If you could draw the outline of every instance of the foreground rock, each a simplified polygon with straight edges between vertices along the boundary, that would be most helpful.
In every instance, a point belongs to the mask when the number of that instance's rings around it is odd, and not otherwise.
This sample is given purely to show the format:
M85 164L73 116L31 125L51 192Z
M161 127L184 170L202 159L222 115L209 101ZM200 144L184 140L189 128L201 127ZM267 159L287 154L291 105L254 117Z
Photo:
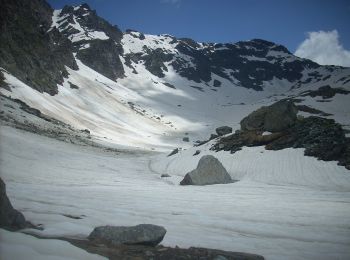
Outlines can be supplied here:
M154 247L135 245L121 245L110 247L106 245L97 244L91 241L84 240L64 239L72 244L89 252L89 253L98 254L112 260L148 259L161 260L175 260L179 259L188 260L196 259L207 260L253 260L262 260L265 258L259 255L237 252L232 252L212 249L191 247L187 249L177 248L179 247L174 248L159 246Z
M26 228L29 224L25 219L22 213L14 209L11 204L6 194L6 188L5 184L1 178L0 179L0 227L12 230L16 230L24 228Z
M186 174L184 178L180 183L180 185L204 185L219 184L223 184L232 183L233 181L231 177L218 159L211 155L206 155L200 159L196 169Z
M166 231L164 227L148 224L140 224L140 225L128 227L118 226L104 226L96 227L89 236L89 240L95 242L111 246L124 244L131 245L138 245L155 246L160 243L163 239L166 233Z
M260 131L277 132L282 131L294 125L297 119L297 108L292 101L285 100L281 100L269 106L264 106L253 112L246 117L240 122L242 131Z

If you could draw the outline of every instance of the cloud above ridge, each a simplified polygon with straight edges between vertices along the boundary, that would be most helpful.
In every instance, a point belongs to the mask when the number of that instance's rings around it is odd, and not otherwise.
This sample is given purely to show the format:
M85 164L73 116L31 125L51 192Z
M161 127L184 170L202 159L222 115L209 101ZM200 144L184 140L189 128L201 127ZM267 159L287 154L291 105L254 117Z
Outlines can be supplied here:
M341 44L339 40L339 35L337 29L332 31L327 31L309 32L307 38L301 43L297 49L294 54L299 57L309 59L314 61L322 65L338 65L348 67L350 67L350 51L345 49Z

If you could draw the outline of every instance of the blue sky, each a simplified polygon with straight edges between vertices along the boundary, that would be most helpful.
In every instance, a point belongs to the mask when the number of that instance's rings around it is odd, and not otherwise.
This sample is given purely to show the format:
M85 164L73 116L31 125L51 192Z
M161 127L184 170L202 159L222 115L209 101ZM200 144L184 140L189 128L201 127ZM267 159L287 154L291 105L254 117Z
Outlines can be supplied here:
M297 48L308 36L307 32L328 31L337 30L339 40L345 49L350 49L350 1L346 0L201 0L119 0L115 1L109 0L48 0L54 9L61 8L66 4L73 5L85 2L101 16L113 24L117 25L123 30L130 28L146 33L155 34L167 33L179 37L188 37L198 41L211 42L233 42L258 38L264 39L285 45L293 53Z

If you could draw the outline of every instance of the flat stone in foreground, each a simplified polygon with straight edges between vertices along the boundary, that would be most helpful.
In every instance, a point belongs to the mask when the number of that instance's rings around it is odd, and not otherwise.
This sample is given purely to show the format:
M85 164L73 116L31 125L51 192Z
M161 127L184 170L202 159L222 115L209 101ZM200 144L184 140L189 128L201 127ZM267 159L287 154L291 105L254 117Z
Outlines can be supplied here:
M124 244L129 245L138 245L155 246L160 243L163 239L166 233L166 229L164 227L150 224L139 224L141 225L127 227L123 226L104 226L96 227L91 233L88 238L91 241L108 245L120 245Z

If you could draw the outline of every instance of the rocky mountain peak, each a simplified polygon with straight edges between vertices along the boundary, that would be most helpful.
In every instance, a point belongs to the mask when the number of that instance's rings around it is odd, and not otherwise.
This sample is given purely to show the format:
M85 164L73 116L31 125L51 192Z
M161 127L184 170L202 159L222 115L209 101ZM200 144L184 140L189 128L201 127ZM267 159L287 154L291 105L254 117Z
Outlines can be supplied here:
M68 75L65 65L73 69L77 69L77 65L73 56L71 43L56 30L49 30L53 12L52 8L43 0L36 0L30 1L20 0L16 1L6 0L1 3L1 12L0 51L0 66L24 82L40 92L46 92L54 96L58 91L57 84L63 84L63 78Z
M53 26L55 26L67 37L76 45L87 42L88 41L97 39L104 40L112 39L113 41L120 42L122 36L122 32L117 26L113 26L108 22L102 18L97 15L96 11L91 9L88 4L82 4L78 6L66 6L60 10L55 10L53 17Z

